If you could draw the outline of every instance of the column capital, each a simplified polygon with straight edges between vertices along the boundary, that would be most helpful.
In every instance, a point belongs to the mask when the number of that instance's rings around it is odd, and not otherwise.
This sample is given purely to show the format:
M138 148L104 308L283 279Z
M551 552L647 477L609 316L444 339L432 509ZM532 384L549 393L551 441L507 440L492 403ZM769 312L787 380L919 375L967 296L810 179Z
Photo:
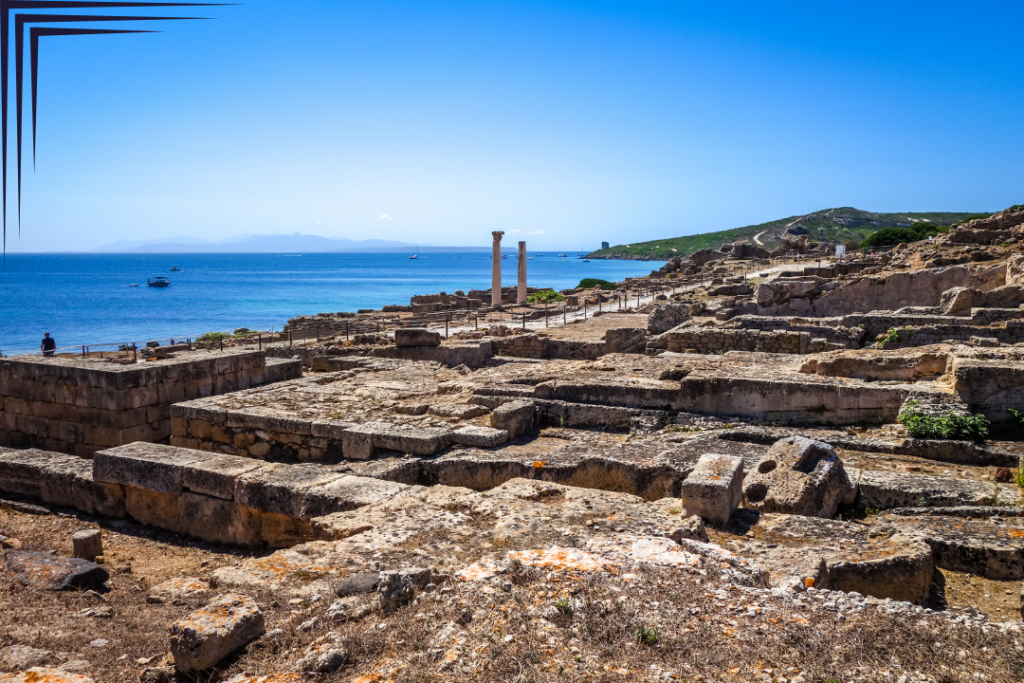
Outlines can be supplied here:
M495 242L501 241L502 237L505 233L502 231L492 231L491 233L493 238Z

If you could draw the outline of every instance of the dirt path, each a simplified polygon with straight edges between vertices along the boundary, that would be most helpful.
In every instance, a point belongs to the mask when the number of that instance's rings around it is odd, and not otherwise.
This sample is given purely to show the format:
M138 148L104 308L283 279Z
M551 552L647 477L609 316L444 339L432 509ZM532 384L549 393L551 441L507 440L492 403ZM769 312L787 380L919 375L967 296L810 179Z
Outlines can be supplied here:
M761 235L768 231L763 231L754 236L754 239L755 243L759 245L764 246L764 244L760 239Z

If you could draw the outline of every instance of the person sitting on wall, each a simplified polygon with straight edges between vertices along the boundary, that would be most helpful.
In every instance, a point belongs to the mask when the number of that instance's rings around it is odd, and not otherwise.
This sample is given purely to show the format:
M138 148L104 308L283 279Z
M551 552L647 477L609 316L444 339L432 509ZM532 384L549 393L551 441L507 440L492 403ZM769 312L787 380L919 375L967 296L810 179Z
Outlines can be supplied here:
M41 349L43 353L43 356L54 356L55 354L56 344L54 339L50 337L50 332L44 333L44 338L41 343Z

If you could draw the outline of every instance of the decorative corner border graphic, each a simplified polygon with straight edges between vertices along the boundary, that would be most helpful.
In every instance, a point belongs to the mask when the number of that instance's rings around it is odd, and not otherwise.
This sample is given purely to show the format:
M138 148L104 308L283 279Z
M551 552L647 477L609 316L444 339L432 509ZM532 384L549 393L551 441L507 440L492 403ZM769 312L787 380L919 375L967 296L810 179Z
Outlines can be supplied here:
M16 102L17 192L19 236L21 223L22 155L23 145L23 111L25 30L29 28L32 104L32 151L34 168L36 157L38 84L39 74L38 63L39 41L43 37L148 33L157 32L146 30L104 29L28 26L33 24L107 22L194 20L201 17L186 17L54 14L20 13L14 15L16 61L15 62ZM8 149L8 98L11 12L18 10L40 11L49 10L225 6L233 3L155 2L109 2L42 0L0 0L0 107L0 118L2 145L2 198L3 252L6 256L7 185Z

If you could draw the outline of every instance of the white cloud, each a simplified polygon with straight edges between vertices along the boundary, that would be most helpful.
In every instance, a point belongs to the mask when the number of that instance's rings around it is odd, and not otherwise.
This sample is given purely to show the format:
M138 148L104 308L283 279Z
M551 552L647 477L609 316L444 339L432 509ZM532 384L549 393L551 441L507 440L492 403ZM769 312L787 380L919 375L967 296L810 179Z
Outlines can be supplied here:
M518 234L522 232L520 229L514 229L506 232L507 235L511 235Z
M323 221L317 221L314 223L318 225L323 223Z
M384 214L380 216L379 220L382 221L393 222L396 220L395 219L387 214Z
M542 235L547 233L542 229L537 229L539 230L532 231L528 231L527 234L530 235Z

